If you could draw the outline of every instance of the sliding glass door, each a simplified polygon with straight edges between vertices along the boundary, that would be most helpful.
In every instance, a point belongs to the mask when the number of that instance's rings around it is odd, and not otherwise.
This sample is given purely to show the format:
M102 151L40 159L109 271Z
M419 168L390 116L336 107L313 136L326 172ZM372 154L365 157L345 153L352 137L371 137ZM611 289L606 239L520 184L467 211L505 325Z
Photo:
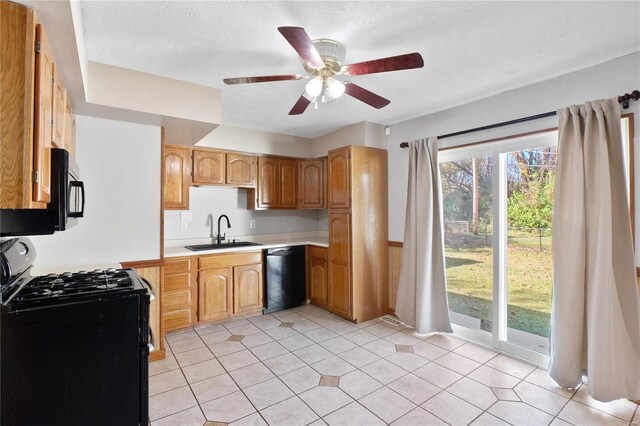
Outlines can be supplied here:
M477 334L480 339L490 341L493 327L493 258L493 212L492 208L493 192L493 163L491 155L460 153L456 156L450 156L450 161L441 162L440 167L442 190L448 300L452 322Z
M551 257L551 221L555 172L557 132L548 132L485 146L482 151L463 148L441 151L440 156L447 283L450 313L455 333L542 364L547 361L552 280Z

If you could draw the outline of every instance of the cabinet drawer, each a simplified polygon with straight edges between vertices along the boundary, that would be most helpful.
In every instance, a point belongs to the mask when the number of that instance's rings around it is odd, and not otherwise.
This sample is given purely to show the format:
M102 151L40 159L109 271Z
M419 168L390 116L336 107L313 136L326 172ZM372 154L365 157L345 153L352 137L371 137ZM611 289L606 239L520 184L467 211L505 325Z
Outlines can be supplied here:
M186 272L190 271L192 267L192 262L193 258L189 257L178 257L180 258L165 259L164 271L165 275Z
M187 273L176 274L172 275L165 275L164 286L164 292L169 293L175 291L186 290L190 289L191 285L191 275L188 271Z
M309 254L310 257L315 258L327 259L327 249L324 247L312 246L308 246Z
M185 309L169 312L164 312L163 317L164 332L185 328L191 326L193 322L192 313L191 307Z
M248 252L223 254L206 256L200 256L198 259L198 269L208 269L225 268L231 266L245 265L262 263L262 254L261 250L256 252Z
M184 309L191 309L192 303L196 303L191 298L192 294L191 290L183 290L185 291L180 291L168 293L164 293L163 307L165 312L169 312Z

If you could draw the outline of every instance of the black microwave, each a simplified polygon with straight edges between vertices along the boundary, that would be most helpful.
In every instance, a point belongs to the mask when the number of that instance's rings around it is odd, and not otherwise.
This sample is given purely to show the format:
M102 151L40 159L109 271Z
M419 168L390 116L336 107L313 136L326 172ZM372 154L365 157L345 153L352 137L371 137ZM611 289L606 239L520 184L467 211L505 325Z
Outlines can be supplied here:
M79 180L79 173L76 164L69 156L68 152L63 149L51 148L51 199L46 209L0 209L0 237L52 234L57 231L63 231L77 224L79 218L84 217L85 191L83 182Z

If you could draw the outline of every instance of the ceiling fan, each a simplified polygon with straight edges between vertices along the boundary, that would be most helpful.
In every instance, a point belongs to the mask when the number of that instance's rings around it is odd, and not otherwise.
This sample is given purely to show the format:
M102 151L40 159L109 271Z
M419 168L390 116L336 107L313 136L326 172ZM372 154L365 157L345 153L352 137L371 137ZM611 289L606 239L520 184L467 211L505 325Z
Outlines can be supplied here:
M297 52L303 62L303 66L310 75L304 76L299 74L227 78L223 80L226 85L308 79L305 90L290 111L288 115L298 115L303 113L312 102L317 110L318 103L327 103L335 101L345 93L377 109L385 107L390 101L349 81L339 81L336 76L353 76L409 69L420 68L424 66L423 57L418 53L413 53L367 61L353 64L343 65L346 52L345 46L335 40L325 39L311 40L303 28L297 27L279 27L278 30Z

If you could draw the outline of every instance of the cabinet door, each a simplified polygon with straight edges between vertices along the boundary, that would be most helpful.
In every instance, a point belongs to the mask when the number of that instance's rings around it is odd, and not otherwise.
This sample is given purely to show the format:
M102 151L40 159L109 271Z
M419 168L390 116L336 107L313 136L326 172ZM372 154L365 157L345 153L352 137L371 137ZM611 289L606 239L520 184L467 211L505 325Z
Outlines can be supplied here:
M324 307L328 305L327 268L327 262L324 258L311 257L309 265L310 265L310 298L313 303Z
M328 292L328 307L330 311L345 318L350 319L352 315L351 310L351 274L350 267L335 263L331 263L329 268L330 272Z
M350 214L344 213L331 213L329 216L329 258L331 262L337 262L345 265L349 265L351 261L351 239Z
M297 161L294 159L280 159L279 162L280 192L279 203L278 207L286 209L296 209L297 203Z
M233 296L232 267L200 271L198 279L199 292L198 311L198 319L200 322L224 318L232 314L233 308Z
M210 185L221 184L225 184L225 169L226 165L224 152L193 149L193 184Z
M238 187L255 188L256 163L256 158L253 156L228 153L226 155L226 183Z
M188 209L189 202L190 166L190 149L186 147L170 146L165 146L164 153L164 209Z
M256 264L252 265L238 266L234 268L234 313L240 313L250 311L258 310L263 308L263 295L262 264Z
M65 108L65 130L64 145L64 149L68 151L70 157L75 159L75 154L76 148L75 144L76 140L75 135L75 118L70 100L68 96L67 97Z
M38 24L36 28L36 38L40 47L39 51L36 55L35 68L35 103L33 165L34 169L33 186L33 201L48 203L50 199L50 178L53 111L53 61L47 37L42 26Z
M328 186L328 205L329 209L335 209L342 208L346 209L350 208L350 151L349 146L341 149L329 152L328 161Z
M53 97L53 122L52 145L58 148L64 148L65 142L65 136L66 112L67 95L66 90L62 82L62 79L57 68L54 63L53 70L53 81L54 85L53 88L54 92Z
M351 290L352 286L351 277L351 239L350 214L329 214L329 274L328 297L328 308L333 312L347 318L351 318Z
M162 290L162 303L163 321L164 329L168 331L185 328L190 326L197 322L196 316L197 308L197 294L196 277L194 273L195 263L192 257L179 257L165 259L164 272L164 280Z
M326 191L324 183L324 160L321 159L317 160L300 160L299 165L299 178L298 182L299 198L298 208L307 209L316 209L325 207L325 193Z
M258 187L257 208L278 208L279 201L279 163L277 158L261 157L258 160Z

